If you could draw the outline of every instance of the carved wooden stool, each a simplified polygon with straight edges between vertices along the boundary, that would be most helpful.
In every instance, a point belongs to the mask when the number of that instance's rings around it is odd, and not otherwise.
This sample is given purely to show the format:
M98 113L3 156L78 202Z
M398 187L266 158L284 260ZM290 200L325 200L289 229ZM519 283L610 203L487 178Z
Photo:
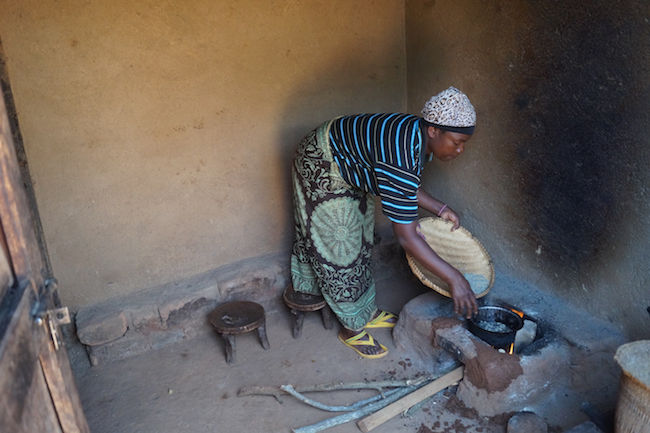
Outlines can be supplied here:
M285 290L283 294L283 298L286 304L290 309L293 316L293 323L292 332L294 338L298 338L301 334L304 318L304 313L321 310L323 324L326 329L331 329L333 325L332 313L329 307L323 297L294 291L293 286L289 285Z
M263 307L255 302L243 301L226 302L220 305L208 315L209 321L220 335L224 338L226 351L226 360L228 364L232 364L235 360L235 336L257 330L258 336L262 347L267 351L270 347L266 334L265 323L265 312Z

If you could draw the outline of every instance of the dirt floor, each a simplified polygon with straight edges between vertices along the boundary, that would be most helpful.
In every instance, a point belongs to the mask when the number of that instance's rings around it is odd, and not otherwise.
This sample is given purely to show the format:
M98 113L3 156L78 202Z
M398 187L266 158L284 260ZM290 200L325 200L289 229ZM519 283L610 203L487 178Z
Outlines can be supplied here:
M194 338L128 359L91 368L77 357L73 364L84 408L93 433L249 432L258 433L290 432L292 428L306 426L338 414L315 409L288 396L282 397L280 402L269 396L237 397L240 387L252 385L303 385L413 378L421 374L412 364L407 354L397 353L389 330L375 330L372 334L392 351L381 360L364 360L336 339L337 329L325 330L318 313L311 313L306 315L302 336L298 339L292 338L288 311L281 307L267 312L267 331L271 349L264 352L254 333L237 337L236 361L233 366L225 363L223 342L215 335ZM412 414L398 416L373 430L378 433L398 432L438 433L449 432L503 433L507 419L482 419L455 401L454 388L439 393ZM378 281L378 303L383 308L398 312L407 301L428 290L413 280L391 277ZM340 391L308 394L313 398L328 404L347 404L372 395L373 391ZM335 433L359 431L354 423L348 423L326 430ZM441 296L439 302L451 302Z

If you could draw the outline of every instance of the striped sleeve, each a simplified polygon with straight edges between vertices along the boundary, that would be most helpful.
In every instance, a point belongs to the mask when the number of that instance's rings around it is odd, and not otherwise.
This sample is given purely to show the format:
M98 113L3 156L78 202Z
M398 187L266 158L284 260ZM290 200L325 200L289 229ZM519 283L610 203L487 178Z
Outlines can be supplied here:
M391 221L402 224L407 224L416 220L418 216L417 192L420 182L419 176L415 173L382 162L378 162L375 167L375 172L381 200L383 212Z

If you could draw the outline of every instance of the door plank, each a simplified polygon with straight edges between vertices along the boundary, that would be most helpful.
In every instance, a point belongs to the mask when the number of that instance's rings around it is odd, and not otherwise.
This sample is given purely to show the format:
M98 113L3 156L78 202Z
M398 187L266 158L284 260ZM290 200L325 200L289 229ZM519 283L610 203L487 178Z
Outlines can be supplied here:
M3 431L14 432L23 432L22 427L25 423L24 418L29 411L29 396L34 394L33 387L37 386L35 378L41 369L38 359L40 350L46 336L44 330L34 323L30 316L30 309L34 299L34 294L29 288L23 287L18 304L9 320L8 326L0 343L0 394L0 425Z
M64 433L57 418L57 414L54 407L51 402L43 372L40 367L39 363L35 363L35 367L34 381L26 400L25 411L22 418L22 432Z
M42 285L44 267L32 223L31 211L28 204L20 171L18 165L4 100L0 97L0 219L14 274L17 279L30 276L34 280L36 289Z
M14 282L13 273L8 258L7 251L5 247L4 240L4 235L1 231L1 226L0 229L0 300L8 288L12 286Z
M90 433L89 427L81 409L81 403L73 376L70 369L60 367L70 365L66 350L56 350L51 340L47 344L43 349L40 356L40 361L55 408L58 415L59 421L65 433Z

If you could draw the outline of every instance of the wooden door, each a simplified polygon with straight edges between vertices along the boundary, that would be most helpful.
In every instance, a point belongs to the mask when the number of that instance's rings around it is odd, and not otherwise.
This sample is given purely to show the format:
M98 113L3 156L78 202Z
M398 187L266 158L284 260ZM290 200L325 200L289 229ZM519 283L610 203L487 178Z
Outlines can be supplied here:
M48 279L48 272L42 249L37 240L37 230L32 208L29 203L17 159L4 98L0 99L0 431L10 433L34 433L38 432L85 433L89 431L81 406L66 351L57 335L59 318L56 313L54 280Z

